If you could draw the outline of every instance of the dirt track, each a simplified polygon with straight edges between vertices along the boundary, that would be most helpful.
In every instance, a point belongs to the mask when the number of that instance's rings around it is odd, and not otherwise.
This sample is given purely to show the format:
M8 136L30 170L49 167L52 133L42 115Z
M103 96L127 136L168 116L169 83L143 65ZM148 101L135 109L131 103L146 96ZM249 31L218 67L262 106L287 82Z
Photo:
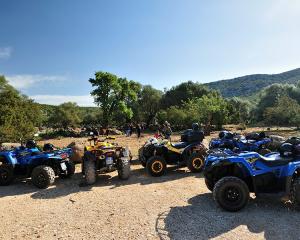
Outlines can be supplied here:
M35 238L46 239L200 239L216 238L223 239L300 239L298 232L300 224L299 212L291 209L278 198L263 196L258 199L253 199L245 210L237 213L229 213L217 208L212 199L212 195L206 188L201 174L192 174L185 168L177 170L170 169L167 175L160 178L148 177L141 165L133 164L131 180L125 181L120 181L115 173L99 176L96 185L89 187L78 187L82 176L77 172L72 179L66 180L57 179L56 184L51 188L44 190L38 190L29 182L16 181L13 185L0 188L0 212L1 224L0 239L31 239ZM130 145L135 155L139 145L143 143L144 139L139 142L134 138L129 139L121 137L118 142ZM63 139L55 144L65 145L72 139Z

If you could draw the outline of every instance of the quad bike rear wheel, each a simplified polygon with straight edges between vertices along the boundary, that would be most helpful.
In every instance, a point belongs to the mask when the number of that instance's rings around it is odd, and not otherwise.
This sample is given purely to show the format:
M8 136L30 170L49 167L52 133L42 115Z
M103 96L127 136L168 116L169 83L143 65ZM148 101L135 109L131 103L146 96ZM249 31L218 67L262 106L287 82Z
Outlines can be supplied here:
M214 199L220 207L226 210L231 212L235 212L240 210L246 206L250 198L249 191L247 184L242 180L240 178L234 177L228 176L230 177L224 177L219 180L215 185L213 191L213 195Z
M67 172L59 175L61 176L59 177L64 178L69 178L74 175L75 171L75 165L73 161L69 161L65 163L67 168Z
M40 165L42 166L38 166L33 169L31 176L32 181L35 186L42 189L45 189L54 183L55 179L55 173L52 167L44 165Z
M202 155L198 153L193 153L188 157L187 162L187 166L190 171L194 173L202 171L204 166L204 159Z
M11 165L3 164L1 165L0 166L0 185L3 186L9 185L14 179L14 171L12 166Z
M296 206L300 206L300 179L299 177L295 179L294 180L291 187L290 199L292 203Z
M164 158L160 156L153 156L149 158L146 164L146 168L149 175L150 174L151 176L158 177L164 175L166 171L167 166L166 162Z
M128 160L121 160L121 161L118 167L118 175L119 179L124 180L125 180L129 179L131 170L130 165L130 161Z
M84 157L84 174L86 183L90 185L95 183L96 181L96 163L95 165L96 161L95 156L92 154L87 152Z

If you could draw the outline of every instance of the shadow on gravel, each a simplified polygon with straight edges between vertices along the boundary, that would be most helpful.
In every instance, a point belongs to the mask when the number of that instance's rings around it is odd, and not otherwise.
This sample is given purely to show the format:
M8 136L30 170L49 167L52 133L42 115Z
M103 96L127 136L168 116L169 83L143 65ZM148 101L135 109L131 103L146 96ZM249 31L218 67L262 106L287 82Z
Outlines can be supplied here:
M45 198L55 198L68 195L75 192L84 191L88 191L90 187L80 188L78 185L82 178L80 173L75 173L73 177L68 179L64 179L56 178L54 185L46 189L39 189L33 185L30 179L23 180L17 179L13 183L8 186L0 186L0 197L13 196L28 194L32 193L31 197L40 199Z
M11 196L15 196L32 193L31 197L34 199L52 199L70 195L77 192L89 191L93 188L108 186L112 188L115 188L127 185L137 184L144 185L173 181L184 178L189 177L202 177L202 173L192 173L187 171L183 169L179 169L176 167L168 167L167 174L161 177L152 177L147 174L145 168L133 169L131 172L131 177L127 180L120 180L117 175L112 177L109 173L107 174L99 174L97 177L97 182L93 185L81 187L79 185L83 181L81 173L76 173L72 178L68 179L64 179L56 178L54 185L46 189L38 189L32 184L30 179L24 180L17 180L9 186L0 186L0 197Z
M171 208L170 212L164 212L157 217L156 230L161 239L208 239L217 237L223 234L228 233L224 239L242 239L249 238L248 231L252 233L263 233L265 239L299 239L299 235L298 228L300 224L299 212L293 209L289 209L279 198L275 198L270 195L251 200L246 208L240 212L232 213L224 211L216 206L211 193L207 193L191 198L188 202L189 206ZM227 233L243 224L248 230L242 228L235 232Z
M188 177L193 177L200 178L204 177L202 173L192 173L183 169L176 167L168 167L167 173L163 176L159 177L155 177L149 176L144 168L134 169L131 172L131 177L127 180L120 180L117 175L113 177L106 180L102 181L98 178L96 184L94 185L95 187L100 186L111 186L111 188L115 188L127 185L137 184L144 185L154 184L167 182L174 181Z

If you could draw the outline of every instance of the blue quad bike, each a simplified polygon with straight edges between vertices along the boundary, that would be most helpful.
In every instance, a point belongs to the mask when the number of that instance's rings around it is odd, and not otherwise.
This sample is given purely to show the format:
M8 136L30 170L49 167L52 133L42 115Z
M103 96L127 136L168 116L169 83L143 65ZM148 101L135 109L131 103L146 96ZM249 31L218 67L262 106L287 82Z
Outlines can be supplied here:
M256 138L251 138L247 136L246 137L241 135L235 134L226 131L222 131L224 132L221 132L219 138L215 139L212 139L209 145L209 149L229 149L235 152L239 152L248 151L257 152L263 155L267 154L272 152L267 147L272 141L272 139L266 137Z
M62 178L66 178L70 177L74 174L75 170L75 166L73 162L68 159L71 153L71 149L66 149L58 151L46 152L41 152L37 147L29 148L23 147L19 147L15 149L10 151L4 151L0 152L0 185L8 185L13 182L16 177L27 178L31 177L31 179L34 185L39 188L44 189L48 187L53 184L55 180L55 176L58 176Z
M236 154L227 150L223 151L220 150L209 154L206 160L204 171L205 181L207 188L213 192L213 198L220 207L228 211L238 211L246 206L250 197L249 194L251 192L257 195L261 193L284 193L289 197L291 202L297 205L300 203L300 145L296 146L296 151L293 145L286 143L281 146L280 153L271 153L263 156L255 152L245 152Z

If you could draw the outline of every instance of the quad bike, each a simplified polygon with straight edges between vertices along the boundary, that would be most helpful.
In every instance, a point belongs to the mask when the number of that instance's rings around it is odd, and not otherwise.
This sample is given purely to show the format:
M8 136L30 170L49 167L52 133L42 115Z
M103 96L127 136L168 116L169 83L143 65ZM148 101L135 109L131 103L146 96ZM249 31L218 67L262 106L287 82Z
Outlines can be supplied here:
M150 137L145 143L138 151L139 160L142 166L145 167L148 159L153 156L155 149L157 145L165 145L170 144L169 140L165 139L159 139L155 137Z
M40 152L36 146L35 141L27 141L30 143L25 145L27 147L22 146L10 151L6 151L0 152L0 185L8 185L13 181L15 177L19 177L26 178L31 177L33 184L39 188L46 188L53 184L55 180L55 176L58 176L62 178L67 178L72 176L75 171L75 167L72 161L69 160L69 156L67 152L54 153L50 153Z
M285 193L290 199L292 203L300 204L300 145L294 146L288 143L281 145L280 152L271 153L263 156L255 152L245 152L237 154L227 151L218 150L207 157L204 170L205 182L208 189L213 192L214 199L220 207L228 211L238 211L246 206L250 197L249 194L251 192L257 195L261 193Z
M123 180L127 180L130 176L130 152L128 148L121 147L114 143L110 143L105 140L101 140L95 139L94 141L94 145L86 146L83 158L82 165L82 172L85 178L86 184L94 184L96 181L96 177L97 173L104 173L111 172L117 170L119 178ZM108 139L113 139L111 138L105 138Z
M146 167L147 171L150 175L158 177L163 175L166 173L167 165L175 165L179 167L183 166L187 166L191 172L201 172L204 166L204 161L206 154L206 149L202 142L204 136L203 132L199 131L198 124L193 124L193 129L188 130L183 133L181 137L182 142L176 143L172 143L169 141L165 141L161 143L152 140L152 142L146 143L144 147L139 150L139 159L142 165Z
M212 139L209 145L209 149L218 149L216 148L225 149L229 149L234 151L235 152L250 151L257 152L263 155L267 154L272 152L266 147L272 142L272 138L267 138L263 133L257 134L254 133L250 135L250 134L245 137L245 136L237 134L234 134L226 131L222 131L219 135L219 138L216 139Z

